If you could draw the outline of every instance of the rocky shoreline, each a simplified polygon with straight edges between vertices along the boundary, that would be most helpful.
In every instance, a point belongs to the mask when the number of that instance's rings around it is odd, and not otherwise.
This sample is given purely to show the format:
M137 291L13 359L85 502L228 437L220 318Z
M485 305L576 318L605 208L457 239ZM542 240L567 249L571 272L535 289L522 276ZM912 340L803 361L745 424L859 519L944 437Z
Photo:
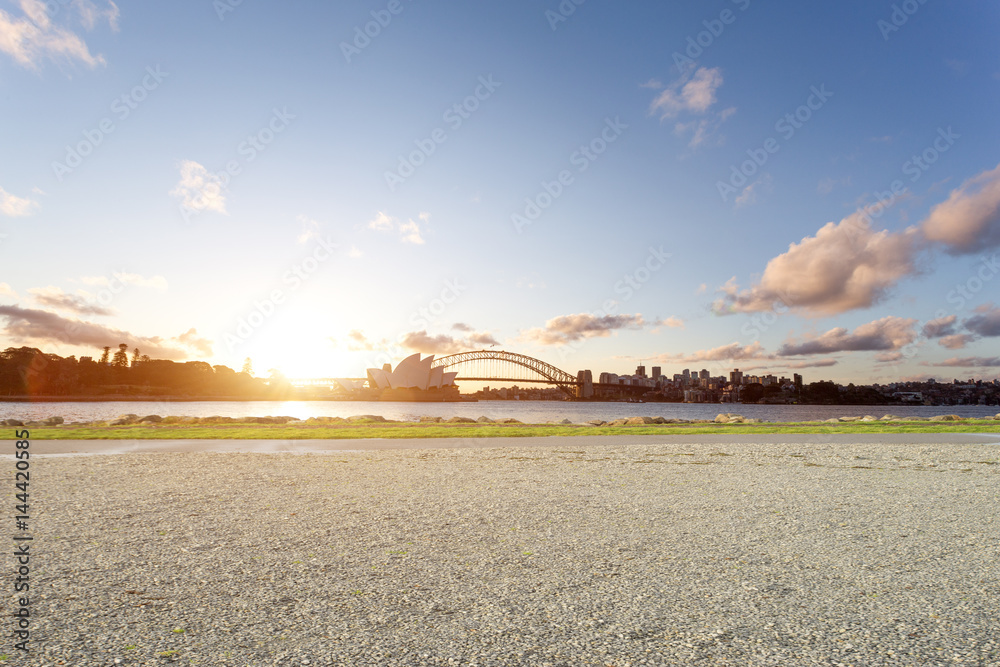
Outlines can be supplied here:
M296 425L315 426L375 424L502 424L514 425L527 423L511 418L492 419L483 415L477 419L456 416L450 418L423 416L414 421L390 420L378 415L359 415L347 417L311 417L305 420L287 416L273 416L237 418L220 416L198 417L124 414L110 420L67 422L61 415L35 421L26 421L15 419L0 420L0 426L26 427L91 426L98 427L103 426L164 425L168 426L203 425ZM743 424L747 425L764 424L779 425L784 423L806 424L885 423L914 422L928 423L1000 420L1000 412L993 417L966 418L953 414L943 414L927 418L915 417L904 417L888 414L878 417L872 415L856 416L845 416L823 420L815 420L796 422L775 422L747 417L734 413L719 413L714 420L694 420L658 417L638 416L607 421L598 419L582 422L575 422L568 419L544 422L545 425L563 425L603 427L638 426L684 424L702 425L715 424Z

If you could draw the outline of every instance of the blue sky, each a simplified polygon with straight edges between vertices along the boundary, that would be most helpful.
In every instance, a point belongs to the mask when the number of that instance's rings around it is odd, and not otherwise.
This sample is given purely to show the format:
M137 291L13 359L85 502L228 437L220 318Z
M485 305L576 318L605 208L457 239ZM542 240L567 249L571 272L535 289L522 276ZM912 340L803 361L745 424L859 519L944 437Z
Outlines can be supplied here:
M849 382L997 376L1000 368L997 249L1000 244L1000 48L1000 7L964 1L803 3L718 0L714 2L473 2L444 5L416 0L268 5L224 0L160 4L75 0L0 0L0 85L6 120L0 131L0 346L31 345L63 355L86 355L122 341L156 358L205 360L237 367L250 356L259 375L276 366L291 376L350 376L417 351L438 354L494 346L535 356L567 370L629 372L641 361L672 373L691 367L723 374L734 368Z

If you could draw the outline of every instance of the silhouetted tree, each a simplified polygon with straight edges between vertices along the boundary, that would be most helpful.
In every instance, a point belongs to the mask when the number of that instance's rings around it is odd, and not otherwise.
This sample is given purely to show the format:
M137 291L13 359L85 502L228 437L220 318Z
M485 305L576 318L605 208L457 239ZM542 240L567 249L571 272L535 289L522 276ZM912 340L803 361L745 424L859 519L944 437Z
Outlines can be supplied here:
M128 353L127 344L123 343L119 345L119 350L114 355L112 362L112 366L116 368L124 368L128 367Z
M132 367L135 367L140 360L140 352L137 347L133 350L133 354L131 364Z
M107 366L110 361L110 348L111 347L107 346L103 348L103 353L98 363L103 366Z
M253 377L253 369L251 359L248 357L244 360L241 372L242 373L250 377Z

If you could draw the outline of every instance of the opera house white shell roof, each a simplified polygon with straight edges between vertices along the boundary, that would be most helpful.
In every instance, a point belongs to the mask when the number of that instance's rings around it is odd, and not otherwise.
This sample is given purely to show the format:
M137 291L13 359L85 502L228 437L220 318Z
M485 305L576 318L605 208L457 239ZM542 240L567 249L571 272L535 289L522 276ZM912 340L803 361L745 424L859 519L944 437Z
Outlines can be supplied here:
M373 388L384 389L417 389L424 390L453 385L457 376L457 372L445 372L443 367L431 368L435 355L431 355L422 360L419 352L404 359L391 371L373 368L367 369L369 383Z

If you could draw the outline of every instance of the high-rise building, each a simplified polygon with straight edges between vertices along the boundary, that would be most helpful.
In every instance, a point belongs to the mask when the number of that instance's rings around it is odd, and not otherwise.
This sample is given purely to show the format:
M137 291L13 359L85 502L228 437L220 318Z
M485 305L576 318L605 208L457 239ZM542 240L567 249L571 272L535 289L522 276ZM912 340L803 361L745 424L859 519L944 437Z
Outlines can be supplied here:
M736 386L742 385L743 374L738 368L730 373L730 383Z
M700 379L705 380L711 379L710 378L710 372L706 369L702 369L699 374Z
M653 368L652 366L652 378L655 380L661 377L662 373L662 369L658 366L654 366Z
M639 365L636 370L635 375L642 377L646 377L645 369L645 365Z

